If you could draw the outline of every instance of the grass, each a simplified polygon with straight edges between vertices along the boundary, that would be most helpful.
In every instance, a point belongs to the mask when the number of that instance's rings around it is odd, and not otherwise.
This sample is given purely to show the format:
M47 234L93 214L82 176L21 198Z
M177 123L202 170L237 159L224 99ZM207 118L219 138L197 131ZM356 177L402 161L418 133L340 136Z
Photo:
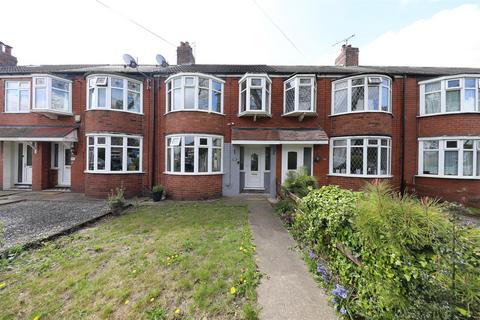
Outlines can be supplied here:
M62 237L50 242L39 248L18 253L14 259L0 261L0 319L45 319L49 318L78 319L257 319L256 288L259 277L253 257L255 249L252 244L247 219L247 208L242 206L229 206L219 202L203 203L177 204L154 207L140 207L121 216L108 218L102 222L71 235Z

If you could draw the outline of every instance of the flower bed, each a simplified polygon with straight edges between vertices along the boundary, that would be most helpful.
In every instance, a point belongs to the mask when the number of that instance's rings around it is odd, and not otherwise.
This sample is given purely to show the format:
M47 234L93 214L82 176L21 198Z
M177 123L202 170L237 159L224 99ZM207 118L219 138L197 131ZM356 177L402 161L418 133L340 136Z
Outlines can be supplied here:
M293 214L285 203L277 206L285 211L292 234L308 253L305 258L318 281L328 290L337 311L347 319L476 319L480 317L480 233L478 229L462 227L449 220L441 205L434 201L426 199L419 200L410 196L400 196L392 191L386 184L371 184L362 192L356 193L333 186L325 186L312 191L299 201Z

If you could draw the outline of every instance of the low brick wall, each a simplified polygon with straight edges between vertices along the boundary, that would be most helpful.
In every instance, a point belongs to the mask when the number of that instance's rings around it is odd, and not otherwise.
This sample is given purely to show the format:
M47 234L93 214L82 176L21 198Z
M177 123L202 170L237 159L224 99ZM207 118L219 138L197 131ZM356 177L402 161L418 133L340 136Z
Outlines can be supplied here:
M217 198L222 197L222 174L208 175L172 175L164 174L164 183L167 193L168 198L176 200L199 200Z

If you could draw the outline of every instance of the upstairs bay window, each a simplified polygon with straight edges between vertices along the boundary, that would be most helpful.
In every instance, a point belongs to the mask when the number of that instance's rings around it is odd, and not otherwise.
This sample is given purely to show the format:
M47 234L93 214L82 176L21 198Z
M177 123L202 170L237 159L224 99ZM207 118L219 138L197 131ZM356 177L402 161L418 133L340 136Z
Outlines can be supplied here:
M464 74L464 76L446 77L420 82L420 115L426 115L443 114L463 112L480 112L480 99L479 95L480 89L480 77L476 75L469 76Z
M316 94L315 77L310 75L306 76L298 75L289 79L284 82L284 115L288 115L315 114L315 98Z
M33 99L32 111L37 112L60 114L72 114L72 99L71 95L72 87L71 81L53 76L35 76L32 78L33 86Z
M423 138L419 139L419 156L418 171L420 176L426 176L450 178L476 178L480 179L480 137L448 138L443 137L441 138Z
M264 116L271 116L271 79L265 74L247 74L239 80L239 116L245 115Z
M139 81L116 76L98 75L87 77L88 87L88 100L87 109L94 110L114 110L138 113L142 113L143 111L142 95L143 84Z
M166 173L181 174L187 175L192 174L213 174L222 172L222 160L223 136L205 135L199 135L187 134L185 135L173 135L167 136L166 147Z
M87 135L87 172L98 173L137 173L142 171L142 138L137 136L100 134Z
M5 112L14 113L22 113L30 111L30 81L5 81Z
M357 112L391 112L391 79L385 76L372 75L367 76L353 77L351 78L338 80L333 82L332 97L332 115Z
M346 138L332 138L330 145L330 175L339 175L365 177L389 177L391 173L391 139L386 137L350 137Z
M210 75L182 73L171 76L166 80L167 92L166 98L167 108L167 112L178 111L203 111L208 112L223 113L223 93L224 81Z

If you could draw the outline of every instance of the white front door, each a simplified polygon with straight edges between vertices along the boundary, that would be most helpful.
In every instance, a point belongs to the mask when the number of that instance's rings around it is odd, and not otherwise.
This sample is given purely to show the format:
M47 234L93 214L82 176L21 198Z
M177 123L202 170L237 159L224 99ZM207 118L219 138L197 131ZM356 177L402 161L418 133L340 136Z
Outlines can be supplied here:
M71 186L71 148L62 144L59 144L58 153L59 151L58 160L59 160L58 167L58 185L63 186Z
M33 150L31 146L25 143L17 143L16 158L17 167L16 174L16 183L21 184L32 184L32 168L33 154Z
M245 168L245 189L264 189L264 173L265 163L264 165L265 157L265 147L249 146L245 146L245 156L244 160Z
M311 145L282 145L282 185L285 180L289 171L296 171L302 167L305 167L310 175L312 174L313 147L313 146Z

